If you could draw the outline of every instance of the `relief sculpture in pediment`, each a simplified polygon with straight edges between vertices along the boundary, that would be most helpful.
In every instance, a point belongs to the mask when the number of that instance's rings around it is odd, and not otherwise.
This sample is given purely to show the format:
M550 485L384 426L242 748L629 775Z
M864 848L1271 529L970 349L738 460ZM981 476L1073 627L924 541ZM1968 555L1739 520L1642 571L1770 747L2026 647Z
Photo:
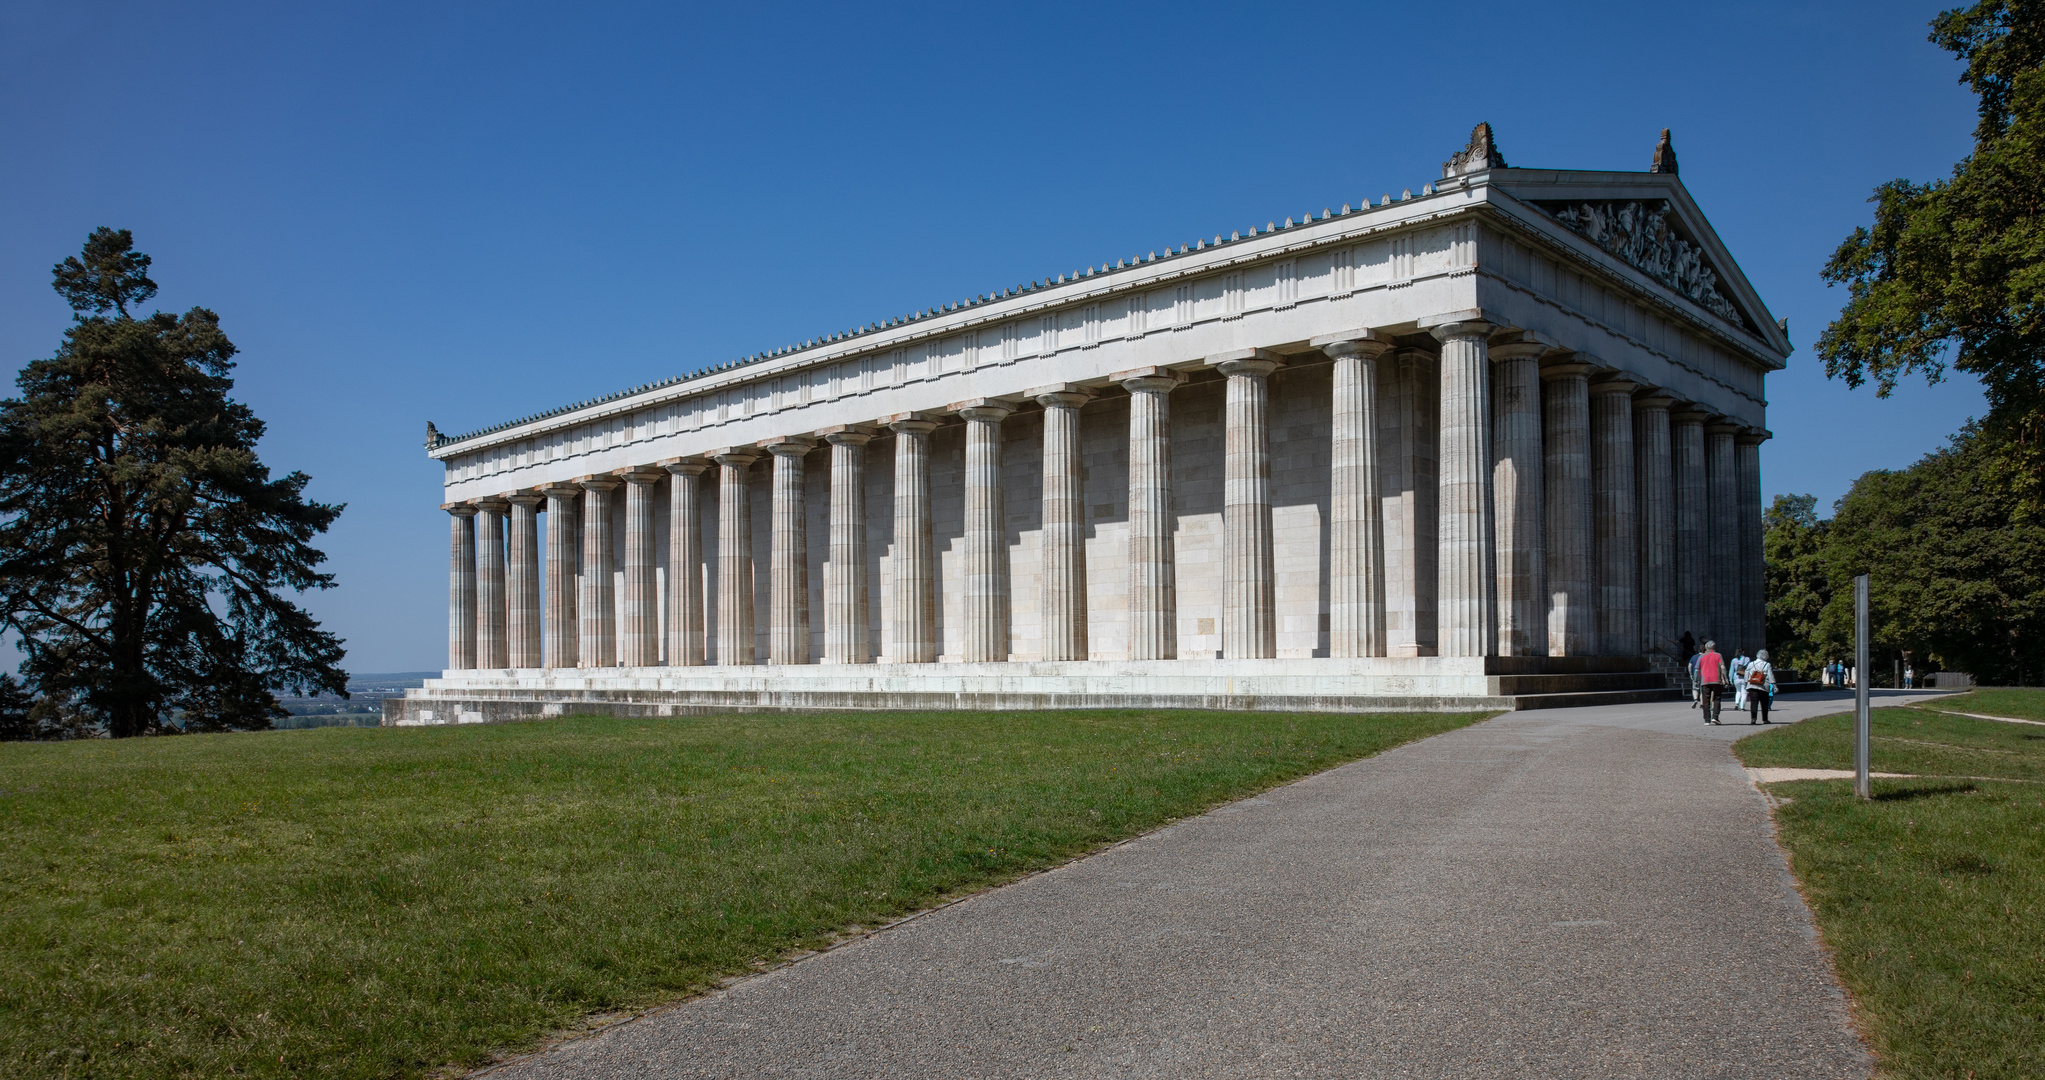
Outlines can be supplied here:
M1718 277L1699 247L1679 235L1668 221L1670 209L1666 203L1632 201L1597 203L1587 202L1545 207L1558 221L1633 266L1731 322L1744 326L1748 323L1739 309L1719 292Z

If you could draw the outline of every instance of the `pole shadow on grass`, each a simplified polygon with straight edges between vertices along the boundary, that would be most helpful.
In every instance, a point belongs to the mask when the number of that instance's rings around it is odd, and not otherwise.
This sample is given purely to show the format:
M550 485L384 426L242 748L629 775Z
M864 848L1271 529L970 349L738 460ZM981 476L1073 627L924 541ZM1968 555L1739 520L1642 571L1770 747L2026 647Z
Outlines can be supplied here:
M1946 783L1929 785L1914 785L1876 791L1871 798L1877 802L1906 801L1942 795L1975 793L1978 789L1974 783Z

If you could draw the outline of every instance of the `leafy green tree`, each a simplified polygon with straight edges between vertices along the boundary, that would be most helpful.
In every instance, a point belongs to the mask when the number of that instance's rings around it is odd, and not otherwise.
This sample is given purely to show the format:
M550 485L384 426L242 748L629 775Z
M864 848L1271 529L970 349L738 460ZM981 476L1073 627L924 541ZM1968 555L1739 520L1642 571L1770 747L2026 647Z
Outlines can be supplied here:
M1764 515L1764 547L1767 582L1767 637L1776 665L1811 674L1826 660L1817 636L1818 624L1832 592L1823 553L1829 525L1817 518L1815 495L1779 494Z
M147 256L135 251L128 230L94 230L80 254L56 265L55 286L77 313L55 356L29 363L16 378L20 397L0 401L0 626L18 632L37 730L64 730L85 722L116 738L163 731L265 728L283 714L274 689L345 691L341 642L280 593L332 587L333 577L316 569L325 556L307 543L336 519L342 507L304 500L304 473L273 479L254 451L265 425L229 396L234 347L209 309L138 316L131 310L156 294Z
M1969 8L1945 11L1933 20L1930 40L1966 63L1962 79L1979 97L1974 152L1955 166L1951 178L1922 184L1900 178L1875 189L1873 225L1857 229L1835 252L1822 274L1828 282L1848 287L1851 298L1816 343L1828 374L1856 387L1872 379L1879 396L1888 396L1902 376L1916 372L1937 383L1949 366L1981 378L1991 407L1982 427L1995 451L1990 467L2001 472L2001 482L2018 490L2024 512L2037 512L2045 489L2045 0L1984 0Z

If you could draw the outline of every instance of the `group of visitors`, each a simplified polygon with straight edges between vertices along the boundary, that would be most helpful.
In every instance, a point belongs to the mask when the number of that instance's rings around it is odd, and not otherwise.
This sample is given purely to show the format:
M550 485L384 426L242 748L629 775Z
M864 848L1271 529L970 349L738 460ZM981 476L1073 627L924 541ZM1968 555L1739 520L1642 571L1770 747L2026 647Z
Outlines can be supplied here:
M1701 650L1694 650L1694 638L1686 631L1681 637L1693 691L1693 707L1702 710L1706 724L1719 725L1725 698L1731 696L1736 714L1742 709L1749 713L1749 724L1769 724L1773 697L1777 691L1775 674L1766 649L1759 650L1751 658L1738 648L1730 660L1716 650L1716 641L1705 641Z

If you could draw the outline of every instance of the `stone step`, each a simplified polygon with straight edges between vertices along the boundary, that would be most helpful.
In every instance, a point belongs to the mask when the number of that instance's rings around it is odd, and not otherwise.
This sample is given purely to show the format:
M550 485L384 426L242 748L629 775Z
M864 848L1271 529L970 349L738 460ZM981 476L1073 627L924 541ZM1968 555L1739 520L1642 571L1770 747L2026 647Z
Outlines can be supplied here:
M1493 693L1509 696L1550 693L1634 690L1669 688L1669 683L1665 676L1652 672L1629 672L1625 673L1596 673L1495 676Z
M1512 698L1515 710L1527 710L1682 701L1686 695L1676 689L1664 687L1657 689L1608 690L1517 695Z

